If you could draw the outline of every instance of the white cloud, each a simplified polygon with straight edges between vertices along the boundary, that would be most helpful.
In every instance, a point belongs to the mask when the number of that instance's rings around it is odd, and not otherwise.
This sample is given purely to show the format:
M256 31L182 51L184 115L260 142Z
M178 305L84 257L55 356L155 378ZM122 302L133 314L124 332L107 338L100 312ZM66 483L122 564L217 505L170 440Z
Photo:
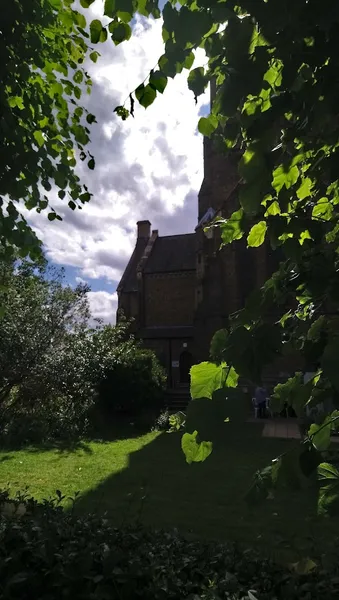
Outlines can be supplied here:
M78 284L86 284L86 281L82 278L78 276L75 277L75 282Z
M92 95L84 98L88 109L96 115L98 123L92 127L90 149L97 159L94 172L81 165L81 177L94 195L89 204L73 212L51 191L50 196L52 205L63 217L63 222L47 222L45 214L31 213L27 216L45 245L47 256L55 263L76 267L81 278L104 279L112 284L112 293L120 278L134 246L137 220L148 218L161 235L192 231L197 221L197 193L202 180L202 137L196 133L199 108L208 102L207 92L196 105L192 93L187 88L187 70L170 81L164 93L147 110L135 103L135 117L122 122L113 111L147 75L163 52L161 30L162 22L138 17L131 40L116 47L110 40L100 46L101 56L96 64L86 65L93 79ZM91 292L101 303L103 314L116 303L116 297L105 292ZM95 16L102 14L102 2L96 1L91 8ZM206 61L203 52L199 50L195 67Z
M91 291L92 292L88 292L88 297L93 318L100 318L106 323L114 324L116 315L117 303L117 292L111 294L105 291L99 291L95 292Z

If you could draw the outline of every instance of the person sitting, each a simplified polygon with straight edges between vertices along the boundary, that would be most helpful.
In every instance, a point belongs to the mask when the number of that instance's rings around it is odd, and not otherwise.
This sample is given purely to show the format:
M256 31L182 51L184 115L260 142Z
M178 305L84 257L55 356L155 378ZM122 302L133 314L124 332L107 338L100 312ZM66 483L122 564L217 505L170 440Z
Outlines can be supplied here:
M255 404L258 409L258 417L261 418L265 418L266 414L266 405L267 393L266 389L262 386L257 386L255 390Z

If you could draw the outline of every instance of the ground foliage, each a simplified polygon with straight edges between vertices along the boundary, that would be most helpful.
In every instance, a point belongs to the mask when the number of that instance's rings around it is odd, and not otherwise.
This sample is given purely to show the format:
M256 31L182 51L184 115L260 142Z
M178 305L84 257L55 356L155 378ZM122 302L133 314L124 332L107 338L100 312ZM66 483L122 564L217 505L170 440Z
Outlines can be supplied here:
M310 407L329 398L337 406L339 387L337 360L339 346L338 223L339 184L338 175L338 56L336 45L339 29L339 7L335 0L320 3L316 0L286 0L279 2L226 0L222 1L189 0L178 3L167 2L163 8L165 52L158 62L158 67L135 92L135 98L146 108L165 87L168 78L188 68L188 85L196 97L202 94L211 78L216 82L217 91L210 115L199 120L198 128L203 135L212 136L222 151L240 150L238 197L239 206L232 215L220 216L212 226L220 228L223 246L245 237L249 247L258 247L265 243L279 251L282 258L279 270L247 302L244 310L232 316L227 338L218 350L223 362L242 376L256 383L261 381L262 368L280 355L298 351L308 369L316 374L306 386L297 376L275 390L275 401L294 403L300 415L307 403ZM339 418L336 410L309 430L307 438L294 455L295 461L282 461L299 465L304 473L313 474L323 459L322 453L330 444L330 433ZM333 468L319 467L319 477L324 484L321 495L335 497L339 490L339 478ZM206 67L193 68L194 50L200 46L208 54ZM272 484L282 462L280 458L269 471ZM126 107L116 109L127 118ZM216 380L212 374L211 387ZM193 375L193 389L197 383Z
M286 567L279 566L267 558L231 544L207 543L196 540L187 540L175 531L155 531L142 528L138 523L131 527L113 528L107 520L94 515L78 516L76 510L76 494L74 509L65 513L61 507L64 496L57 490L55 499L47 500L40 504L25 494L18 494L13 501L5 491L0 494L0 588L3 599L49 598L58 594L63 597L104 599L109 598L136 598L214 600L225 598L232 600L300 599L336 598L338 593L338 566L326 569L320 563L308 559Z

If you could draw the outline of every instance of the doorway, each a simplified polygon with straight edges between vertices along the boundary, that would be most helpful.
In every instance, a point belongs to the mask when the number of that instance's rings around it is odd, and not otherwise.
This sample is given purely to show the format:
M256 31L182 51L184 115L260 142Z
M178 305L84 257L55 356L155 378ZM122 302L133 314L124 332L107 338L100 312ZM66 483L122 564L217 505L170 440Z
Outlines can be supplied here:
M190 383L190 370L193 364L193 357L192 355L189 351L185 350L180 354L179 361L179 365L180 383L182 384L189 385Z

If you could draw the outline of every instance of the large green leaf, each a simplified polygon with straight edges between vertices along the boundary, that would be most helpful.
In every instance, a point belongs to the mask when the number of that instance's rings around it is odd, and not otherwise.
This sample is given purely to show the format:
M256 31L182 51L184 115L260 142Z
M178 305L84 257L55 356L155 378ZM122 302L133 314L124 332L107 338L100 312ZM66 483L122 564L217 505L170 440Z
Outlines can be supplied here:
M244 233L242 228L243 222L243 217L244 213L242 208L237 211L233 212L230 218L219 221L219 225L221 230L221 234L222 244L226 245L236 240L241 239Z
M150 75L149 82L150 86L160 93L164 92L167 85L168 80L166 75L160 71L152 71Z
M202 362L201 364L195 365L191 368L191 395L192 399L207 398L211 399L215 391L224 387L237 387L238 376L233 367L228 367L225 362L219 365L209 362Z
M296 165L292 166L285 167L281 165L273 172L273 178L272 185L278 194L284 186L288 189L298 181L299 175L299 170Z
M339 472L335 465L323 461L318 467L318 477L321 486L319 491L318 504L318 512L322 517L329 513L334 514L332 513L338 514L339 506Z
M196 98L204 92L208 82L205 72L203 67L198 67L190 71L188 78L188 85L189 89L193 92Z
M326 197L322 197L313 208L312 213L312 217L315 219L319 219L327 221L331 219L333 212L333 206Z
M120 23L113 23L113 27L109 26L109 29L112 34L111 37L115 45L117 45L125 41L129 40L132 34L132 32L131 28L128 24L123 22L118 22Z
M91 22L90 27L90 34L91 42L93 43L97 43L102 40L101 39L101 35L103 28L101 23L100 20L96 19Z
M151 85L147 85L141 84L135 91L136 98L143 107L146 108L152 104L156 97L157 92L156 91Z
M260 221L260 222L254 225L251 229L247 239L248 245L250 247L257 247L261 246L264 242L267 229L267 225L266 221Z
M243 155L240 161L239 166L239 171L241 176L249 183L256 181L260 178L262 172L266 171L266 163L264 155L256 148L248 148Z
M218 125L218 120L216 116L212 114L211 114L207 117L201 117L198 123L198 129L201 134L208 137L212 135L212 134L216 129Z
M189 465L193 462L203 462L211 453L213 447L212 442L208 441L197 442L198 433L196 430L192 433L185 433L182 437L181 444L182 450L186 458L186 461Z
M327 450L330 444L331 428L331 417L327 416L322 424L319 425L315 423L311 424L308 434L312 442L317 450L322 451Z
M318 479L321 481L329 482L330 481L339 481L339 471L334 465L327 462L322 462L318 467Z
M304 410L306 405L310 399L313 387L313 381L311 380L304 385L302 372L297 372L293 377L289 378L286 382L277 384L274 389L271 401L271 405L274 412L279 413L282 411L285 405L291 406L298 416L304 415Z

